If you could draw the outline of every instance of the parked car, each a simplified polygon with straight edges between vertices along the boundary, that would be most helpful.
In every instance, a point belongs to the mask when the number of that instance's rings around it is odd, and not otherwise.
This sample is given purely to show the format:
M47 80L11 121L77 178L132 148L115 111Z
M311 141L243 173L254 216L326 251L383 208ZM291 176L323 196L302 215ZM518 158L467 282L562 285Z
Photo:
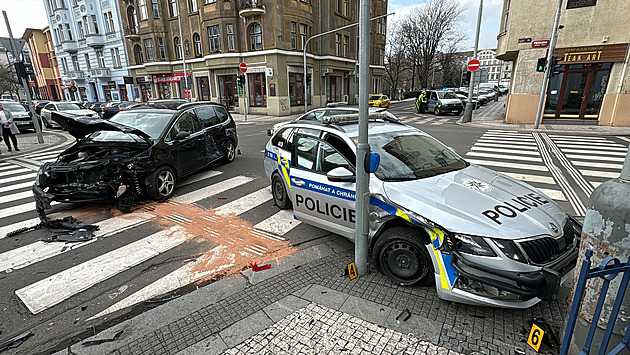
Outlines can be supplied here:
M117 103L110 103L102 108L101 118L106 119L110 118L119 112L122 111L126 110L127 108L132 106L136 104L135 102L121 102Z
M86 116L92 118L99 118L99 114L91 110L84 108L81 104L72 102L48 102L41 110L41 118L44 124L47 128L51 128L53 120L51 118L51 112L64 112L69 113L75 115Z
M390 104L390 100L388 96L380 94L375 94L377 95L370 95L369 98L368 105L374 107L381 107L388 108Z
M437 294L441 299L475 305L514 308L528 308L542 300L551 300L576 264L582 225L544 193L525 183L484 167L469 163L454 151L427 134L413 127L375 117L369 120L368 141L372 150L380 156L380 164L375 168L371 166L368 224L368 243L374 263L380 271L396 283L403 286L436 284ZM263 160L275 203L281 209L292 209L296 219L353 240L355 235L355 172L366 167L355 166L358 134L357 118L344 119L335 116L333 124L325 124L331 117L321 123L305 121L291 122L281 127L268 141Z
M55 162L42 164L33 189L39 214L50 208L51 201L77 202L92 201L115 201L121 211L128 212L134 202L144 198L163 200L171 197L180 179L218 160L230 163L235 159L238 140L235 121L223 105L198 104L178 110L162 109L137 109L120 112L109 120L95 119L69 114L63 111L54 111L51 118L77 139L76 143L61 153Z
M35 112L39 117L41 114L41 112L42 108L50 101L44 100L37 100L39 101L34 101L33 103L35 111Z
M468 102L468 97L467 95L457 94L456 95L462 102L465 108ZM475 109L477 108L479 104L477 100L473 97L472 101L471 101L473 105L473 109Z
M102 116L102 113L103 109L107 104L107 102L91 102L93 103L88 103L84 106L87 108L97 113L101 116Z
M13 117L13 120L19 130L26 129L34 129L33 120L32 122L31 114L22 104L15 102L2 102L3 109L9 111Z
M426 106L426 111L432 112L436 115L440 115L448 113L452 113L456 115L460 115L464 108L462 101L458 98L455 92L448 90L431 90L427 91L428 99Z

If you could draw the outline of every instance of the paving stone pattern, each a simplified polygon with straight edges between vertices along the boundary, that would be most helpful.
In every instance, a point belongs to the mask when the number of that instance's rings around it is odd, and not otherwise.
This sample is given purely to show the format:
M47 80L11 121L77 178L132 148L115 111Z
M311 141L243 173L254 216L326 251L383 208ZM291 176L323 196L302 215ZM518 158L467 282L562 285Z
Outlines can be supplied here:
M561 328L564 316L569 311L566 301L543 302L526 310L512 310L471 306L438 300L434 287L402 287L394 284L384 276L372 269L369 275L352 280L343 276L344 267L353 260L352 250L323 258L250 286L240 293L230 296L159 329L116 350L111 354L174 354L222 330L273 303L311 284L317 284L341 292L390 307L396 310L410 309L412 316L420 316L435 322L435 327L441 330L438 346L464 354L536 354L525 342L530 327L527 321L534 317L543 318L557 331ZM544 344L540 353L553 353Z
M306 307L291 314L272 326L262 331L235 347L223 353L226 355L267 354L379 354L387 355L392 354L432 354L459 355L457 353L416 338L413 334L405 334L373 324L345 313L312 303Z

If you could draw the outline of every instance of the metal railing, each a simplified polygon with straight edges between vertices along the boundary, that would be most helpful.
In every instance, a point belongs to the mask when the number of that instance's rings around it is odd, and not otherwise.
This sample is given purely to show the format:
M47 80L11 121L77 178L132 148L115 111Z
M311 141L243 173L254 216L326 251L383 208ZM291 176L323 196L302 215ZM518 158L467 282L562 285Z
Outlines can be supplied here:
M241 0L240 3L240 8L241 10L250 9L263 9L262 0Z
M592 320L581 354L588 354L592 345L595 334L611 281L621 273L623 274L615 299L600 346L599 354L604 354L610 341L616 321L620 311L630 278L630 261L623 263L618 259L613 257L608 257L603 260L599 266L591 268L591 258L594 252L590 249L586 251L586 257L582 264L578 281L576 285L574 300L573 300L560 352L560 355L565 355L568 353L571 340L575 327L579 311L583 301L587 280L599 277L603 279ZM630 326L627 328L624 336L620 343L616 345L609 354L617 354L622 350L627 347L630 339Z

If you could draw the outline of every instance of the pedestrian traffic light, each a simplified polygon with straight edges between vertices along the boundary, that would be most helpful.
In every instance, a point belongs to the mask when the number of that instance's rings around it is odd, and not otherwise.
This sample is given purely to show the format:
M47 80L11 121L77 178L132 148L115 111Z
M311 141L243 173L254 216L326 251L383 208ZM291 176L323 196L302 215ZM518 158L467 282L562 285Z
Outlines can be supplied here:
M544 57L540 58L538 58L537 67L536 71L539 72L544 72L545 70L546 62L546 58Z
M245 78L243 74L237 76L237 84L239 87L243 87L245 83Z
M461 86L467 87L468 85L469 87L472 72L468 71L465 71L462 77L462 81Z
M306 76L306 85L310 85L311 79L311 74L307 73Z
M550 76L553 77L558 75L561 74L563 67L563 65L558 63L561 59L561 57L552 57L551 69Z

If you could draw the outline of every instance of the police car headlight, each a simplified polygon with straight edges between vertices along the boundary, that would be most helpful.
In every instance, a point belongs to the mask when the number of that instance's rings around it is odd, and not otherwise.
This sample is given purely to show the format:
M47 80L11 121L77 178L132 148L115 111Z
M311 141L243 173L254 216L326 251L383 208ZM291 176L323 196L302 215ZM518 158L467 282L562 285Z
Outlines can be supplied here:
M513 241L496 239L493 239L493 241L502 252L509 258L516 261L522 262L526 261L524 257L518 249L516 245Z
M449 247L453 250L472 255L483 256L487 256L491 257L496 255L484 239L480 237L461 234L456 234L449 237Z

